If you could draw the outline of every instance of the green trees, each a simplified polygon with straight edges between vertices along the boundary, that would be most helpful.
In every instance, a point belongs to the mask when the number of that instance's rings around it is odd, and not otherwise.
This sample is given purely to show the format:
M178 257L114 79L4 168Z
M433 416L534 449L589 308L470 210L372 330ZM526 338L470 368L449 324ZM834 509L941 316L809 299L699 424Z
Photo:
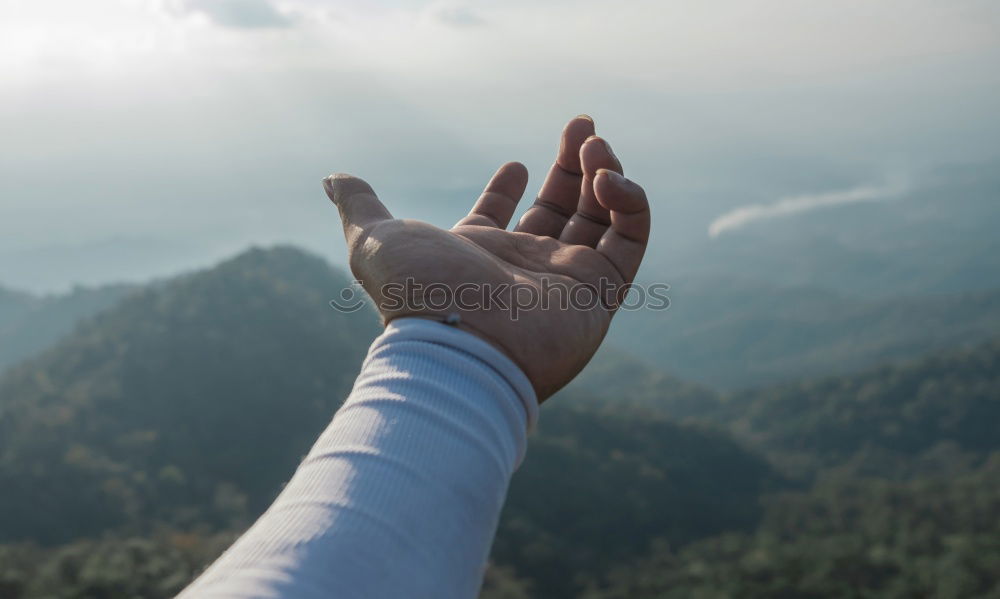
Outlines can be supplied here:
M751 530L761 516L757 499L763 492L785 487L785 483L764 460L719 432L647 418L624 418L556 406L547 412L528 448L530 457L514 476L492 554L497 563L511 565L518 574L531 580L538 597L573 597L588 584L601 579L614 565L632 562L647 551L652 540L659 537L678 545L726 530ZM571 405L573 397L561 398Z
M149 536L139 537L106 536L97 540L83 539L52 549L26 544L0 546L0 597L45 597L53 599L121 599L171 597L178 593L204 566L220 554L235 538L235 533L204 534L161 531Z
M166 542L190 531L227 532L244 528L272 500L348 392L368 344L379 328L369 312L345 316L326 305L348 282L319 260L289 248L251 251L216 268L138 290L112 310L88 322L49 351L0 378L0 542L13 543L6 550L12 564L26 551L27 561L58 564L58 589L92 588L94 594L164 597L139 574L146 566L128 565L140 580L115 580L109 563L152 558L160 548L172 557L158 567L171 578L191 577L192 563L213 553L207 550L184 555L164 549ZM662 536L681 543L732 528L751 529L757 518L756 496L780 481L765 461L721 433L676 425L659 418L612 418L598 410L574 410L574 397L562 397L565 408L547 411L530 449L532 457L515 478L495 550L497 593L569 598L615 566L644 554L651 539ZM18 596L37 596L43 571L33 566ZM712 395L700 389L692 397Z
M114 528L143 529L149 522L164 521L187 526L202 522L218 527L241 523L268 504L345 396L378 324L370 314L349 316L333 310L327 302L349 282L318 259L288 248L251 251L216 268L135 292L117 307L89 321L47 353L8 372L0 381L0 501L0 540L32 539L44 543L62 542Z
M586 378L545 410L526 461L512 482L482 597L492 599L716 597L1000 597L1000 340L852 375L800 382L725 395L651 371L619 352L603 352ZM274 497L346 394L377 324L369 312L344 316L327 305L348 282L320 260L290 248L254 250L209 270L135 290L115 308L85 322L56 346L0 377L0 598L170 597L220 552Z
M752 534L725 534L682 547L661 541L648 558L611 574L608 585L591 587L587 599L702 597L869 597L876 598L943 597L1000 597L1000 425L1000 342L995 341L973 348L939 353L909 364L881 367L860 375L785 385L733 396L708 417L766 452L773 463L806 488L762 495L765 516Z
M805 493L786 493L770 499L766 517L755 534L732 534L701 541L674 553L664 543L644 561L614 573L606 589L590 591L587 599L638 599L684 597L866 597L891 599L929 597L953 599L1000 596L1000 456L996 453L986 467L975 473L955 478L922 478L906 482L866 479L828 481Z
M897 477L918 474L929 469L952 469L962 464L962 454L974 462L1000 448L1000 338L975 347L938 353L909 363L882 366L859 374L783 385L735 395L709 418L748 438L774 458L805 475L823 468L850 467L863 474Z

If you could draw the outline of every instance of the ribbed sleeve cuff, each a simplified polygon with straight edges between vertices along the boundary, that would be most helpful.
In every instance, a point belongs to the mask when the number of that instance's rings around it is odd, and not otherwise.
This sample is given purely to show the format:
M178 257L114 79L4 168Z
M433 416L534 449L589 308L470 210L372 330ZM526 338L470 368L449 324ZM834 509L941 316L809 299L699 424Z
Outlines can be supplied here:
M423 341L448 347L464 353L491 369L505 381L519 400L523 408L527 430L533 430L537 424L539 410L539 406L533 386L520 368L504 354L487 342L470 333L440 322L419 318L401 318L391 321L383 334L376 339L371 348L370 355L376 353L380 349L395 341Z

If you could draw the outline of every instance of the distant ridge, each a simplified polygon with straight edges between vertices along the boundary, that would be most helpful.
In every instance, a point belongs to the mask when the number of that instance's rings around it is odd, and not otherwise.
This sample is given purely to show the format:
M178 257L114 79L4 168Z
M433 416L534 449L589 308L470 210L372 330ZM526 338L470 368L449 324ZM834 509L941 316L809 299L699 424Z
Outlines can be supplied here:
M65 294L40 296L0 286L0 372L15 363L50 346L61 337L67 334L80 322L112 306L124 297L134 288L130 285L113 284L96 287L78 287Z

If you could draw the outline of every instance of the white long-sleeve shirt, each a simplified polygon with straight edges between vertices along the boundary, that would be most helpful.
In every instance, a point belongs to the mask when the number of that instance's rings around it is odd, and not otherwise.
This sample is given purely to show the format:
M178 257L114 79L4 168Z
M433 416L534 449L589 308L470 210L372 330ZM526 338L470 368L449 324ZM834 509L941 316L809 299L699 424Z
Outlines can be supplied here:
M438 322L413 318L394 321L373 343L352 392L271 508L180 597L391 599L433 599L472 598L477 595L510 477L524 456L527 431L537 419L538 405L532 386L520 369L499 351L473 335Z

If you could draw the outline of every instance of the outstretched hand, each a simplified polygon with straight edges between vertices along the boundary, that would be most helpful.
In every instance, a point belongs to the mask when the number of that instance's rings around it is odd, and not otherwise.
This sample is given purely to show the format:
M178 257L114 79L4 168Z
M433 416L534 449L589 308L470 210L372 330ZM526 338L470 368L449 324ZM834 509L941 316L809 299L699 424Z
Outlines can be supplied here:
M324 180L325 191L340 210L353 273L373 299L385 322L404 316L459 320L455 325L488 341L509 356L527 374L541 402L573 379L594 355L609 327L612 316L636 274L646 248L650 226L649 206L643 188L622 176L622 166L605 140L595 135L593 120L583 115L570 121L563 132L557 156L533 205L510 232L506 230L527 184L528 172L519 162L505 164L497 171L468 215L447 231L419 221L394 219L365 181L339 173Z

